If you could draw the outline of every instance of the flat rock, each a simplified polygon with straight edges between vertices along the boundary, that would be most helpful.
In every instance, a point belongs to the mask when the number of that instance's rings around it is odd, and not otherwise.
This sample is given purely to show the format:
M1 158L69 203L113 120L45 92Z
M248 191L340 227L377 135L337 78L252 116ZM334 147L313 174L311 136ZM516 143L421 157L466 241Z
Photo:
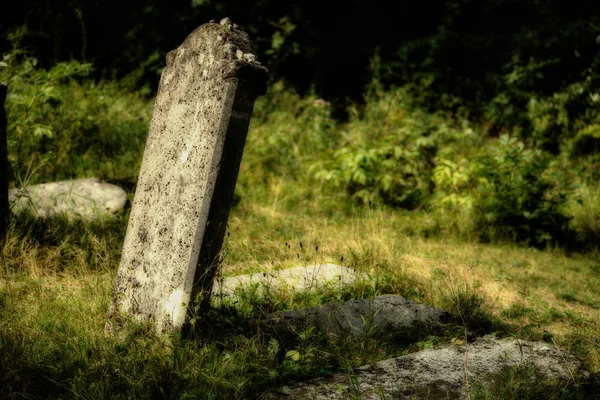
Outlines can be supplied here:
M309 290L326 289L337 289L354 284L360 274L349 268L333 264L317 264L319 265L303 266L266 272L238 275L215 280L212 291L213 302L236 300L240 291L251 290L256 295L261 296L267 293L281 295Z
M571 355L545 343L519 340L501 340L489 335L481 338L470 344L444 346L436 349L426 350L360 367L354 370L351 377L347 374L337 374L327 378L319 378L300 384L293 388L282 388L286 399L325 399L329 400L354 398L375 399L391 398L398 399L421 398L436 399L468 399L468 386L473 387L475 382L483 382L493 374L497 373L506 367L516 366L523 363L532 363L548 378L571 379L580 375L581 362ZM278 394L271 393L266 398L275 399L283 397Z
M52 215L65 215L73 217L90 219L94 217L113 214L124 208L127 198L127 193L120 187L112 184L100 182L97 178L87 178L55 182L29 186L19 189L9 189L9 200L13 212L20 212L28 209L41 218L46 218Z
M295 310L287 310L271 314L267 319L268 323L278 328L283 328L293 330L304 329L311 326L315 326L322 332L340 338L346 335L359 335L363 334L378 335L392 335L397 338L408 337L415 333L422 333L438 326L450 319L450 315L445 311L395 295L384 295L373 298L350 301L342 303L332 303L321 306Z

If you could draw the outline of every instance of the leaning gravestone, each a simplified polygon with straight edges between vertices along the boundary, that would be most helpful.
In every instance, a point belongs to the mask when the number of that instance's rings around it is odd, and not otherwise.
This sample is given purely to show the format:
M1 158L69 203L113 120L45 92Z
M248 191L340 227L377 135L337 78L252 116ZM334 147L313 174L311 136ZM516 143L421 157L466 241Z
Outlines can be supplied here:
M267 69L256 61L252 43L247 34L226 18L220 22L204 24L189 35L180 47L167 55L167 65L162 74L124 244L106 331L124 315L143 321L153 321L158 331L178 329L183 325L189 302L200 297L205 304L209 299L218 256L221 248L255 98L265 92Z

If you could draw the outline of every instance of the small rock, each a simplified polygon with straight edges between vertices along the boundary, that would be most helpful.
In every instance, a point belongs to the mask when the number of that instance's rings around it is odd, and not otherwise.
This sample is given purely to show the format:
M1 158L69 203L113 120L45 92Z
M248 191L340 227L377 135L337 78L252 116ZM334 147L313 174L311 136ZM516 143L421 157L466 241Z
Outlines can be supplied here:
M359 275L352 269L333 264L320 264L316 265L298 267L266 272L238 275L215 280L212 292L212 303L226 300L236 301L237 297L237 291L256 288L256 294L260 296L267 292L278 294L320 289L338 289L355 283Z
M34 185L19 189L9 189L9 200L13 212L19 212L28 209L41 218L46 218L50 216L63 214L68 216L88 219L104 215L114 214L123 209L127 200L127 194L121 187L111 184L101 182L95 178L79 179Z

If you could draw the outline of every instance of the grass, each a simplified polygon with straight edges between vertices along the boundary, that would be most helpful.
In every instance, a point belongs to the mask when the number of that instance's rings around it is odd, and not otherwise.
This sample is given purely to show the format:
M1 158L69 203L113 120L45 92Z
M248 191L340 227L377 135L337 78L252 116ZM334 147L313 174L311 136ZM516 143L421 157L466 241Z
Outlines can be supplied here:
M478 199L468 162L488 143L468 123L414 109L403 91L376 94L362 111L355 107L348 124L338 124L330 118L329 104L313 96L299 97L278 83L257 103L237 187L237 203L231 213L220 276L323 263L340 264L365 274L369 279L337 290L259 297L248 290L237 302L194 316L194 324L180 334L157 337L150 327L131 322L120 337L104 337L104 328L129 212L115 218L89 222L52 218L45 221L15 215L0 257L0 398L227 398L257 398L284 385L337 372L398 355L466 340L491 332L552 343L581 357L592 376L600 376L600 258L598 250L600 204L598 185L582 176L578 193L582 201L563 204L573 218L571 226L579 254L567 246L538 249L507 242L482 243L469 205ZM43 95L38 85L49 85L46 73L15 65L13 79L22 83L8 108L14 125L24 128L10 138L9 149L24 146L46 163L34 171L12 158L13 170L35 182L89 176L94 173L125 186L132 196L150 112L148 100L113 83L87 84L65 79L81 74L67 65L49 72L55 78L51 95ZM410 340L363 335L334 339L310 328L292 333L266 329L255 321L274 311L369 297L381 294L397 294L447 310L460 317L457 323L440 332L423 332ZM507 370L492 379L509 390L475 388L478 398L514 398L541 385L535 372ZM419 184L419 196L410 197L413 211L389 208L370 195L398 203L394 193ZM577 383L543 383L547 394L582 396ZM34 134L49 114L54 124L39 138ZM516 199L528 198L527 184L519 188ZM424 159L423 152L441 147L435 157ZM397 164L411 167L397 175ZM432 202L417 203L430 194ZM544 209L523 210L537 215ZM437 170L443 161L451 167Z
M593 375L600 371L600 317L596 300L600 291L597 258L593 255L566 255L561 250L539 250L509 245L467 243L450 237L424 238L413 233L412 225L427 222L427 214L405 214L383 209L357 209L343 218L318 209L308 209L301 213L243 199L232 212L227 255L220 271L224 276L253 272L265 267L280 268L324 262L341 263L378 279L374 288L350 287L341 292L272 299L249 299L247 304L219 309L199 318L194 329L184 335L158 339L147 326L130 326L124 338L104 338L103 329L119 257L119 249L127 218L93 224L73 223L60 219L45 223L28 219L15 220L2 254L3 272L0 284L0 397L22 398L250 398L283 385L449 342L465 334L476 335L494 330L529 339L552 341L582 358ZM248 317L262 316L271 311L392 292L458 313L464 318L464 327L418 338L410 343L394 343L367 336L336 341L309 330L290 338L267 333L249 323Z
M548 379L541 370L533 364L527 362L522 364L511 367L507 367L490 377L488 382L476 382L473 389L471 398L475 400L492 399L523 399L532 400L537 399L541 400L550 399L573 398L590 398L594 395L585 384L581 385L579 384L571 385L568 390L565 390L565 383L558 380Z

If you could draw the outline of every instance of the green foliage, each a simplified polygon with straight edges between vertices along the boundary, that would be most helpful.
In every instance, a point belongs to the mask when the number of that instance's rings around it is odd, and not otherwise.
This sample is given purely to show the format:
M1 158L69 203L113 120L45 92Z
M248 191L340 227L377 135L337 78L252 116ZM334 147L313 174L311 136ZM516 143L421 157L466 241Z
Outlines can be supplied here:
M313 95L300 96L281 82L277 82L270 86L266 95L258 99L255 106L236 190L240 196L267 196L277 201L281 198L284 203L291 202L297 205L299 199L315 198L320 195L309 175L311 166L320 164L323 156L334 144L339 135L331 115L331 104Z
M573 217L571 225L576 234L578 243L580 244L581 248L593 251L598 249L598 244L600 244L600 187L594 183L592 185L585 184L577 189L577 194L581 201L571 204L570 213Z
M490 140L481 134L482 127L468 121L467 117L439 112L432 115L416 105L408 87L385 92L375 82L369 94L364 108L356 107L350 109L350 121L344 125L332 122L329 103L311 96L302 98L280 83L272 86L268 95L257 102L255 117L249 137L238 188L243 195L266 189L263 194L275 199L285 196L289 204L300 204L299 199L318 199L322 206L324 196L332 200L332 204L379 204L410 209L421 208L429 212L435 220L435 226L424 230L436 234L457 234L469 240L508 240L538 246L574 244L572 228L585 229L585 236L593 240L596 224L582 216L585 210L571 207L575 198L575 179L593 182L594 156L587 160L570 160L564 152L561 156L526 146L525 142L503 135L497 140ZM594 135L594 124L582 131L580 137ZM575 212L578 216L578 224L570 223Z
M600 153L600 124L594 124L585 127L578 132L573 141L572 144L571 152L573 156L583 156L594 155Z
M351 110L351 120L347 126L341 142L333 152L331 161L324 163L322 169L314 171L316 178L329 183L333 186L343 188L353 199L362 204L382 202L389 205L411 209L422 206L431 193L432 187L431 179L436 155L441 141L449 139L453 131L443 119L436 115L428 114L412 106L411 99L407 92L401 89L391 92L384 92L376 89L370 96L365 108L361 113L358 109Z
M431 149L431 141L426 139L409 142L393 141L376 148L361 148L345 147L339 150L335 154L336 165L334 170L316 176L332 181L338 185L343 184L350 195L363 204L372 203L380 200L387 204L409 208L415 208L422 204L428 192L428 183L427 176L423 176L426 169L427 158L422 156L421 150Z
M0 79L8 82L8 94L6 102L8 122L8 150L12 181L21 184L88 176L110 178L137 175L150 116L150 105L138 95L125 92L115 83L84 81L80 80L92 71L92 65L75 61L59 63L47 70L39 68L37 60L19 47L19 31L14 37L14 49L3 55L3 61L0 65Z
M546 98L536 98L535 94L530 93L531 98L528 105L528 115L529 123L532 129L531 137L544 149L556 154L560 151L560 146L574 137L589 124L596 122L600 117L600 103L598 99L598 91L591 85L592 79L588 75L588 79L574 83ZM580 141L581 137L574 139Z
M565 116L563 112L558 119L557 117L561 109L559 105L555 104L541 93L536 96L536 92L532 89L544 79L544 71L550 66L556 64L558 60L538 61L532 57L526 61L516 52L503 67L504 74L496 79L502 80L498 84L499 90L484 108L484 115L491 125L500 130L504 127L510 127L516 135L527 135L532 124L536 134L533 136L539 139L546 137L546 141L556 141L557 137L550 137L550 132L556 125L565 124ZM536 99L541 95L543 99Z
M485 117L496 131L512 130L514 134L528 139L538 147L555 155L561 151L561 147L573 140L576 134L590 124L596 123L600 117L599 76L597 71L600 60L598 56L588 58L588 62L578 75L557 85L547 83L549 78L557 68L564 67L564 61L559 58L545 59L531 56L526 63L517 50L509 62L505 63L503 81L494 97L485 107Z
M527 149L521 140L503 134L498 141L490 146L478 157L476 167L478 176L482 178L475 192L474 206L478 225L483 238L492 239L506 238L521 243L526 243L536 246L544 246L564 239L568 231L569 216L564 213L574 187L565 173L566 165L551 165L551 156L538 150Z
M468 209L472 208L473 200L473 195L472 191L477 183L474 177L475 173L474 164L470 163L466 158L459 158L456 162L442 158L437 164L433 172L433 180L436 186L436 197L433 202L434 207L443 208L449 208L462 207Z

